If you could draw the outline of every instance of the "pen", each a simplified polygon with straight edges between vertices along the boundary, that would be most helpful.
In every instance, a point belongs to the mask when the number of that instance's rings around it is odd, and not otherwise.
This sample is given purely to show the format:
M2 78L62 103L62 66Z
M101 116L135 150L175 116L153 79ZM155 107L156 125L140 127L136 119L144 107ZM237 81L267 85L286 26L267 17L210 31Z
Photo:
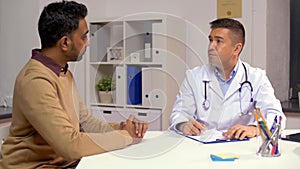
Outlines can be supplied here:
M269 136L272 136L272 134L269 129L265 120L262 113L261 114L260 108L257 108L260 115L260 117L264 123L266 128L266 130Z
M279 128L276 138L276 147L275 154L279 154L278 146L278 142L281 132L281 126L282 116L279 116L279 120L278 127Z
M278 141L280 133L279 134L280 130L280 125L278 124L277 123L275 128L277 129L276 133L274 130L273 136L274 135L276 134L275 139L274 143L275 141L275 143L272 148L271 153L272 156L279 153L278 150Z
M257 124L257 127L260 133L260 136L262 136L262 132L259 125L259 120L258 115L256 109L254 109L254 113ZM258 134L258 133L257 132L257 134Z
M258 115L256 111L256 109L254 109L254 113L256 121L258 122Z
M274 121L270 130L270 131L272 134L277 123L277 114L274 119Z
M271 139L272 133L270 136L269 133L266 131L268 131L267 127L264 123L263 121L259 121L259 125L262 131L269 141Z
M279 127L276 127L274 133L267 142L264 142L260 148L258 152L260 153L261 152L265 152L267 148L268 148L270 143L274 146L276 144L272 143L273 139L275 136L276 135L277 137L278 133L277 131L279 130Z

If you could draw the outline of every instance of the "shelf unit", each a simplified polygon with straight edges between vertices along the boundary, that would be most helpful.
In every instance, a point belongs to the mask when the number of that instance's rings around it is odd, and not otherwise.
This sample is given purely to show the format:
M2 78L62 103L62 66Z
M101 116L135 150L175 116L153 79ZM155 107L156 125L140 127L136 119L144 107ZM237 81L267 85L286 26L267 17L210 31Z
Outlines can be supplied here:
M86 103L94 115L99 118L109 121L119 121L126 120L130 114L134 114L138 118L149 122L149 130L162 130L168 127L169 116L179 87L183 79L186 68L185 61L185 28L184 21L178 18L172 16L154 13L144 13L124 17L116 19L104 19L90 22L90 45L87 51L88 57L86 59ZM116 89L113 93L113 103L101 103L95 86L99 79L110 75L116 85ZM137 78L136 74L140 74L140 78ZM134 104L132 100L137 101ZM130 86L135 83L134 87Z

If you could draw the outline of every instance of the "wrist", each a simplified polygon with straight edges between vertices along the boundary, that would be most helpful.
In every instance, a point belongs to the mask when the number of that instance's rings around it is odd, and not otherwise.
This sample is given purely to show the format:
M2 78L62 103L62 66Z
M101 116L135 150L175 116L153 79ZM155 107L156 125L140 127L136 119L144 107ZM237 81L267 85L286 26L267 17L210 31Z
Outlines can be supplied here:
M125 126L125 122L120 122L120 129L123 130Z
M258 127L255 125L249 125L249 126L255 133L254 137L257 136L261 135L260 134Z
M175 125L175 130L177 130L183 132L182 128L184 123L186 122L182 122Z

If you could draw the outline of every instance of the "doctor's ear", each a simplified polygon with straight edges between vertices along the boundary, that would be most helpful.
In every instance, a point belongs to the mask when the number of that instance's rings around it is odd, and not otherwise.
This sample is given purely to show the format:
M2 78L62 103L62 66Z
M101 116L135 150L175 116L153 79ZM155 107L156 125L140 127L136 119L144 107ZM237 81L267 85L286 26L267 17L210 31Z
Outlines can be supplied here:
M241 52L243 46L242 43L238 43L236 44L235 45L234 52L238 54Z

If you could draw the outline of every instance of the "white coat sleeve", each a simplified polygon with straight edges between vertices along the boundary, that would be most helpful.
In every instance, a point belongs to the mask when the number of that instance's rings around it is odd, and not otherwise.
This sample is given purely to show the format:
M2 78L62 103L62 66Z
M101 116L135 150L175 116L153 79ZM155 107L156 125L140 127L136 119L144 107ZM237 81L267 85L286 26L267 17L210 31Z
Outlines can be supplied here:
M191 76L193 76L191 70L189 70L186 72L186 76L182 83L178 93L176 97L176 100L174 104L170 118L170 128L174 130L176 125L180 123L188 121L188 120L193 118L196 111L196 107L195 98L193 91L193 88L191 84L195 83L191 80L195 79Z
M269 80L264 71L263 72L261 77L259 81L255 81L259 83L257 91L254 93L254 97L257 102L256 103L256 107L260 108L260 109L264 116L267 122L268 127L271 127L273 123L276 116L281 116L282 118L281 124L282 123L281 129L284 129L285 127L286 122L286 118L282 110L282 108L279 100L275 97L274 90Z

